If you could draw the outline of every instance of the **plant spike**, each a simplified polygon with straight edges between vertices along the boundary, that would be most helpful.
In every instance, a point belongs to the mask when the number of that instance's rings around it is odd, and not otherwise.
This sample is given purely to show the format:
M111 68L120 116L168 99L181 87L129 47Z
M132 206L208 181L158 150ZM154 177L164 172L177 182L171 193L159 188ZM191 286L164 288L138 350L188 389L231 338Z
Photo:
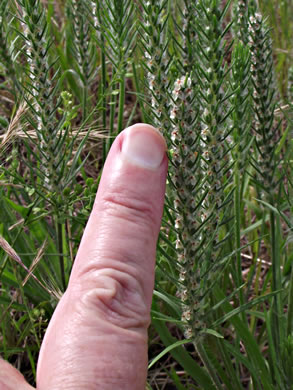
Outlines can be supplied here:
M226 175L230 167L230 147L227 139L230 131L227 122L228 109L223 108L225 99L223 89L225 68L224 63L224 47L222 40L218 42L218 37L222 35L221 18L222 13L218 1L205 1L201 6L201 11L204 18L204 31L199 28L199 53L198 58L202 58L199 68L197 79L201 84L201 94L197 94L194 79L188 75L183 76L175 82L172 94L170 117L173 124L171 138L173 146L171 156L173 168L172 181L176 191L174 206L177 213L175 226L177 233L176 251L178 255L177 261L179 266L179 296L183 305L182 321L185 325L185 336L198 342L210 324L206 311L209 306L211 287L219 275L222 265L220 257L221 240L219 235L221 223L225 223L225 214L222 209L223 204L231 200L225 191L229 181ZM198 351L206 365L208 365L202 351ZM200 109L203 109L203 115L199 115Z
M40 144L40 157L42 161L44 179L44 183L51 191L55 185L53 177L55 176L54 171L55 160L53 150L55 149L56 137L55 131L57 123L55 117L56 105L54 101L54 92L55 86L50 76L50 65L48 61L48 53L51 43L49 38L45 10L39 0L18 0L20 15L22 19L23 36L25 37L25 52L28 64L28 77L29 81L25 88L27 92L27 101L33 113L34 111L35 119L31 118L31 124L35 127Z
M16 98L16 88L20 89L19 83L17 82L15 74L15 69L12 56L11 55L11 51L9 48L8 38L9 36L9 27L7 26L8 22L8 18L9 6L8 0L2 0L0 6L0 66L2 65L5 71L5 74L8 75L12 82L13 86L15 90L13 92ZM1 68L0 71L1 73Z
M223 36L222 18L223 10L222 12L219 0L205 0L200 3L201 7L202 19L198 22L199 38L199 49L198 80L200 84L200 90L201 106L203 111L201 129L201 147L202 159L201 168L206 177L204 187L207 192L207 196L203 204L207 211L207 216L210 226L210 233L215 231L217 243L217 228L221 212L221 208L226 196L225 193L225 188L228 184L227 173L231 167L230 152L232 145L230 134L231 130L228 124L228 118L231 108L226 102L225 87L225 79L226 67L224 58L227 48Z
M58 198L63 191L70 169L78 170L75 158L70 168L67 164L76 137L69 138L66 114L65 112L61 118L57 119L57 111L62 114L59 107L63 99L57 95L58 89L57 77L59 72L54 70L55 61L51 60L49 52L51 44L49 35L45 9L40 0L18 0L22 31L18 33L24 38L24 53L28 61L27 81L24 80L22 85L30 112L28 118L29 126L34 128L37 137L36 141L29 137L29 132L25 132L29 138L27 145L28 155L34 156L37 161L33 163L28 162L29 168L37 172L38 179L35 184L40 194L58 208Z
M174 16L174 22L178 33L174 41L176 49L178 49L177 59L178 65L181 69L180 70L181 74L185 73L188 74L194 73L194 69L196 61L196 43L197 35L195 19L199 17L199 10L197 6L197 1L184 0L182 6L178 6L179 10L180 17L179 22Z
M182 316L182 320L185 325L185 336L189 339L195 338L195 332L204 328L205 326L202 320L201 304L200 299L201 295L200 278L200 263L195 261L195 257L199 257L199 249L202 237L200 216L196 207L196 200L201 192L202 180L200 166L199 141L199 132L196 132L196 126L197 114L194 108L196 102L195 97L193 80L188 76L183 76L175 82L172 94L173 100L171 104L170 118L173 123L171 138L173 146L171 152L171 159L173 167L172 172L172 181L176 191L174 203L174 207L176 211L176 217L175 228L177 232L176 249L179 272L179 288L178 293L183 305Z
M91 42L90 25L89 14L88 14L84 0L71 0L70 9L72 13L72 31L74 35L74 50L76 55L76 59L81 76L85 85L88 85L93 71L91 64L92 62L93 52Z
M276 150L279 145L279 131L280 123L275 116L275 110L277 103L277 92L273 68L272 43L269 34L270 32L262 16L259 12L253 12L249 19L249 42L251 53L251 71L254 90L253 95L255 116L253 127L255 134L257 154L256 158L251 158L251 164L255 167L256 173L256 182L261 186L261 196L274 207L276 203L276 191L278 188L278 179L276 175L277 169L280 159L280 151L277 155ZM271 290L276 293L282 289L280 238L280 218L270 209L270 233L271 253L272 271ZM280 294L276 294L273 299L272 307L270 311L271 322L272 343L269 352L276 357L277 361L281 361L281 350L280 341L284 332L284 309ZM282 375L282 366L274 364L270 366L274 377L279 382Z
M110 85L107 91L110 96L109 133L109 141L104 146L104 155L108 151L113 141L113 135L121 132L125 124L125 120L124 116L125 110L126 86L127 73L132 60L135 43L137 24L134 16L135 4L132 0L106 0L100 1L96 0L91 2L92 13L94 17L94 26L96 30L98 43L101 49L102 87L102 93L105 94L106 72L106 58L110 64L112 75ZM107 124L105 115L103 118L103 125ZM117 125L114 121L117 112ZM103 105L106 107L106 101L104 97Z
M134 43L136 24L134 20L134 5L132 1L128 0L108 0L98 1L96 0L91 2L92 6L92 13L94 17L94 25L98 33L98 40L100 41L102 34L105 40L105 47L102 47L106 54L113 68L113 76L116 75L118 79L121 72L126 72L126 67L129 59L132 55L134 47Z
M249 38L248 29L248 6L249 0L234 0L233 15L234 24L233 25L233 30L235 38L236 38L245 45L249 44L248 43Z
M253 128L256 138L256 145L258 153L257 160L253 159L253 163L258 169L258 179L264 191L268 194L272 194L276 187L277 181L275 174L277 159L275 152L277 145L279 124L276 124L275 111L277 102L276 99L276 86L273 68L272 43L269 34L269 30L261 14L255 11L249 18L249 43L251 54L251 71L253 86L253 97L255 118L254 119Z
M168 107L166 103L170 86L170 77L169 73L170 65L170 60L168 50L167 21L167 14L165 11L167 4L167 0L153 0L145 2L140 0L140 5L142 9L142 17L140 35L141 33L141 48L144 53L145 59L142 64L147 73L147 86L148 92L151 98L151 121L156 128L163 133L168 134Z
M73 54L77 65L78 71L83 83L83 100L82 104L83 108L83 120L87 120L87 100L91 83L95 70L95 49L91 39L91 21L85 0L69 0L69 14L73 17L69 18L72 20L71 25L71 32L73 36Z
M251 104L250 97L251 96L250 55L249 49L239 42L235 47L232 54L231 85L233 94L230 100L231 105L234 108L231 114L232 128L231 136L233 137L234 147L232 152L233 160L237 163L240 175L244 175L247 164L247 155L249 151L250 141L251 120L250 105Z
M231 135L233 139L234 147L231 153L234 164L233 170L234 186L234 201L235 233L235 240L237 252L236 255L236 275L235 279L237 288L241 286L243 282L241 254L241 211L243 207L243 201L242 203L245 174L249 159L249 152L251 145L251 127L252 121L250 109L251 99L250 60L250 53L248 48L239 42L235 47L232 54L231 83L231 88L234 93L230 99L233 110L231 114L231 126L232 130ZM240 299L240 303L244 304L243 292L241 289L239 293ZM245 319L245 314L242 318Z

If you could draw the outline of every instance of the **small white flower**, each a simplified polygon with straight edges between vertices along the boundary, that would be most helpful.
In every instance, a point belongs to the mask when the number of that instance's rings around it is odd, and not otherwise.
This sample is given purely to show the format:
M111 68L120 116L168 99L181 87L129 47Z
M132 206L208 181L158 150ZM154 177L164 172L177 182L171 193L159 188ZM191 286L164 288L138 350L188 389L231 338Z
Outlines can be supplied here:
M187 339L192 339L194 336L194 334L191 328L186 328L188 329L185 329L184 333L184 337Z
M209 151L205 150L203 153L203 157L207 160L210 160L210 156Z
M188 292L186 289L182 291L181 294L181 300L184 302L186 302L188 298Z
M179 279L181 282L184 282L186 278L186 272L187 271L183 270L180 272Z
M183 227L183 223L182 218L181 216L177 218L175 222L175 228L177 229L181 229Z
M145 58L150 59L151 59L151 56L146 50L145 54Z
M184 254L179 254L178 257L178 261L183 264L186 262L186 258Z
M184 311L182 315L182 319L186 321L190 321L191 317L191 310L188 310Z
M181 136L178 128L176 128L172 131L171 136L171 140L174 142L180 142L182 138Z
M213 72L212 68L208 68L207 70L207 74L210 76L212 73Z
M179 198L175 198L174 202L174 206L177 211L179 207L180 209L181 202Z
M177 107L173 107L172 111L171 109L170 117L171 119L175 119L177 115L178 111L178 108Z
M181 92L179 88L178 89L174 89L172 92L172 96L175 101L177 100L180 95L180 91Z
M178 251L179 250L183 249L183 246L180 240L178 238L176 241L175 247Z

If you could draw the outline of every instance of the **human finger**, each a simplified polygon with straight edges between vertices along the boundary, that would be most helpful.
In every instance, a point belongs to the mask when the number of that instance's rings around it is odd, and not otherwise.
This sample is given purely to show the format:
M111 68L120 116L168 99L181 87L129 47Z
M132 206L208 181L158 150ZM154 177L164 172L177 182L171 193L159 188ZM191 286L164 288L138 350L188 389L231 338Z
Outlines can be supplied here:
M69 286L55 312L44 340L38 365L37 389L97 389L144 389L147 363L147 332L154 279L154 268L156 244L160 226L163 207L167 167L166 144L161 135L149 125L140 124L131 127L120 134L113 144L105 164L94 207L87 225L70 278Z

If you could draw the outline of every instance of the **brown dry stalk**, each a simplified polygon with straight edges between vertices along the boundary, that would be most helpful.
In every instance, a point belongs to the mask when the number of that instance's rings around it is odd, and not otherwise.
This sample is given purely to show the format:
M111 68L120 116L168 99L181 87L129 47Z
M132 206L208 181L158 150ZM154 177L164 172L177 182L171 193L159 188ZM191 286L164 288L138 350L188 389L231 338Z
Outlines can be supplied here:
M1 235L0 238L0 247L7 253L9 257L16 261L28 274L24 280L23 285L25 284L30 276L43 288L51 295L55 296L54 292L47 288L33 273L33 271L40 260L43 254L45 246L46 246L47 240L45 240L42 246L38 252L37 255L29 269L28 269L14 249L11 246Z
M18 129L18 131L17 132L13 134L14 138L27 139L36 139L38 138L35 130L31 130L25 131ZM108 136L104 135L99 131L93 130L95 131L90 131L88 138L89 140L96 141L102 138L109 138ZM73 130L71 133L72 137L76 137L76 140L80 140L79 141L83 139L87 136L88 132L87 130L79 131L81 130ZM4 142L3 140L6 135L8 132L8 130L5 134L0 136L0 140L2 138L1 146L2 146Z
M21 219L9 227L8 230L10 231L22 224L25 223L25 219L23 218L21 218Z
M43 256L45 248L47 244L47 239L45 239L35 258L32 262L29 269L28 273L23 281L22 286L24 286L27 282L31 275L33 278L33 272L39 262Z
M7 130L4 135L0 135L1 144L0 142L0 151L4 152L5 147L6 148L13 138L28 139L36 139L38 138L35 130L25 130L21 129L20 125L20 121L25 113L28 111L28 107L26 102L22 102L19 107L11 121ZM76 128L71 131L71 136L76 138L77 142L83 139L88 135L88 139L92 141L96 141L102 138L108 138L108 136L104 134L102 130L92 127L88 134L89 128L85 126L83 130Z
M0 237L0 246L9 256L11 258L17 262L19 264L27 271L29 271L28 269L23 263L21 259L16 252L5 239L1 236Z
M292 107L288 104L283 106L282 106L278 108L274 111L275 115L277 115L281 116L283 113L283 111L286 111L290 109ZM293 103L293 102L291 103L292 105Z
M9 127L7 131L4 135L0 135L0 141L2 138L2 141L0 145L0 147L6 146L14 136L14 138L25 139L36 139L38 138L35 130L32 130L24 131L18 128L17 131L10 135L8 135L9 129ZM88 131L88 130L84 129L86 130L81 131L77 129L72 131L71 134L72 137L76 137L76 141L80 141L84 139L87 135L89 140L94 141L96 141L103 138L108 138L110 137L101 133L103 132L95 130L91 131L90 131L88 136Z
M0 182L0 186L6 187L10 186L8 187L19 188L23 188L23 185L20 185L12 183L8 183L1 181Z
M27 104L24 102L22 102L19 107L11 121L5 134L0 137L0 140L2 137L2 140L0 146L1 149L7 147L11 140L16 137L19 130L20 121L23 116L27 110Z

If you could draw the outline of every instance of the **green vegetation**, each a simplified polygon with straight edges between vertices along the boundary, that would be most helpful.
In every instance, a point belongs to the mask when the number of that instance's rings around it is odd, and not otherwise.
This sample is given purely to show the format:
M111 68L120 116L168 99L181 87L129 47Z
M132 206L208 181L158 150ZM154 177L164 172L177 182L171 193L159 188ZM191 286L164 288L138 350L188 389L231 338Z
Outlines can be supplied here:
M0 354L21 370L31 384L35 383L37 355L47 326L60 297L66 288L76 252L92 206L105 159L115 136L130 124L144 121L160 129L168 143L170 165L164 215L158 246L155 287L149 345L150 351L148 388L167 389L170 383L178 389L208 389L292 390L293 376L293 255L292 251L293 207L292 143L293 113L293 5L291 0L244 0L223 2L219 0L101 0L86 1L68 0L2 0L0 6L0 307Z

